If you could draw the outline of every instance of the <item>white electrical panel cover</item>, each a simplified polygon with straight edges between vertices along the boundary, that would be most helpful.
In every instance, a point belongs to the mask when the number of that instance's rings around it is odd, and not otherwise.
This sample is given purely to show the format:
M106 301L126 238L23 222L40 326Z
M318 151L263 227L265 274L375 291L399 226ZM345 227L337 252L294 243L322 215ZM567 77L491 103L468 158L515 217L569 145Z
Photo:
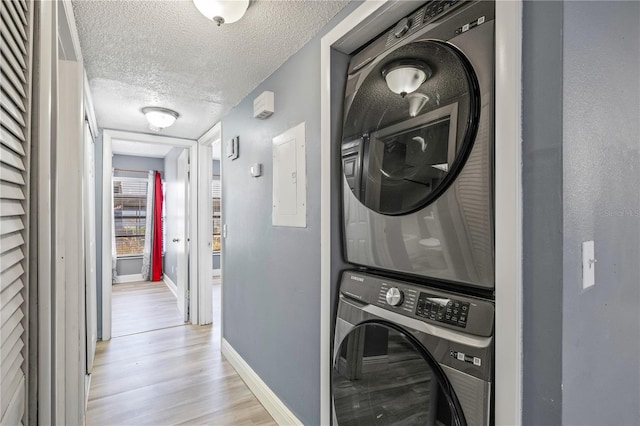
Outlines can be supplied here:
M304 122L274 138L272 146L273 156L273 194L272 225L277 226L306 227L306 166L305 143L305 124Z

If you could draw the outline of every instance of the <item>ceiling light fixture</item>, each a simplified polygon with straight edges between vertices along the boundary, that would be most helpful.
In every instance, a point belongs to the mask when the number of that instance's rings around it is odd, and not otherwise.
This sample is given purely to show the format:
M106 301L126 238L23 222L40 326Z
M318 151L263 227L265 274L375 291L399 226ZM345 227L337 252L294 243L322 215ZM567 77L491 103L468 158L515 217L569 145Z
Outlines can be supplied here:
M169 109L158 107L144 107L141 111L145 114L146 118L150 125L151 129L155 131L163 129L169 127L174 124L179 116L177 112Z
M216 22L218 26L224 23L232 23L237 21L243 17L249 5L249 0L193 0L196 7L205 17Z
M425 106L429 100L428 96L422 93L412 93L407 95L405 99L407 99L409 103L409 113L410 117L416 117Z
M433 74L431 70L425 63L415 60L400 60L386 65L382 70L382 75L391 91L404 97L408 94L413 92Z

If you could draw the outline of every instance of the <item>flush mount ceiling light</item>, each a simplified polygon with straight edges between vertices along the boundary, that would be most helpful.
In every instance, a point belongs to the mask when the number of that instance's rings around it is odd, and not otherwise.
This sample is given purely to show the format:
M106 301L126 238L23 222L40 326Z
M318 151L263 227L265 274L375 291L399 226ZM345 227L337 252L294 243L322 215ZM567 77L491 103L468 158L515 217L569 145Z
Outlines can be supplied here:
M178 113L172 110L164 108L158 107L144 107L141 111L145 114L146 118L149 123L152 130L160 130L169 127L174 124L179 115Z
M216 22L218 26L224 23L232 23L237 21L243 17L249 5L249 0L193 0L194 3L198 10L207 18Z
M432 75L432 71L425 63L415 60L399 60L401 61L391 62L382 69L382 75L391 91L404 97L408 94L413 92Z

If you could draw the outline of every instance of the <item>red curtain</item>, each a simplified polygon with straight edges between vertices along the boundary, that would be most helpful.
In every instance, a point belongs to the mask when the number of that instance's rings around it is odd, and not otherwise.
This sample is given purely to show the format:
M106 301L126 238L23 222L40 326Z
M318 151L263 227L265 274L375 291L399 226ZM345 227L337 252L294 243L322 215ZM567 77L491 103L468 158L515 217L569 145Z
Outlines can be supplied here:
M161 176L159 172L155 170L155 183L154 187L155 193L154 195L153 220L151 258L152 271L151 276L151 281L158 281L162 279L163 268L162 255L162 207L163 197Z

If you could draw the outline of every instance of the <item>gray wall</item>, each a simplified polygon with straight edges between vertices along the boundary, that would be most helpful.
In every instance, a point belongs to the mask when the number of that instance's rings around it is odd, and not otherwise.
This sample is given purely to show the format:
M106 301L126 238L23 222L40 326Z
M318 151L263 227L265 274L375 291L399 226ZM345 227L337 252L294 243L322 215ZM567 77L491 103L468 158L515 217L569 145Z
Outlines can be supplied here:
M142 264L142 256L137 256L133 257L128 257L118 258L116 268L118 276L141 274Z
M524 3L523 73L524 307L524 389L523 418L525 424L607 425L640 424L640 287L639 283L640 269L640 154L640 2L557 2L529 1ZM589 240L595 240L596 286L582 291L581 243Z
M164 159L147 157L124 155L114 154L112 158L112 167L115 169L119 168L129 170L144 171L155 170L160 172L161 176L164 176ZM141 255L135 257L119 258L117 261L116 270L118 275L131 275L141 273L143 260ZM146 174L131 172L115 171L113 176L122 177L147 178Z
M564 2L564 89L563 200L564 204L563 317L563 404L562 423L568 425L640 425L640 172L640 3L636 1L622 2ZM595 240L596 272L595 287L582 291L581 242Z
M175 147L164 157L164 170L165 174L164 178L166 187L166 194L165 205L167 222L165 225L167 241L165 245L164 268L164 274L168 276L172 282L177 284L177 251L176 244L172 242L174 225L169 218L175 216L173 210L176 205L174 201L172 203L173 195L170 188L177 183L177 160L184 149Z
M562 421L562 233L562 78L562 43L563 3L555 1L525 1L523 7L523 234L524 239L523 256L523 424L528 425L559 425Z
M223 216L228 228L228 236L223 242L224 258L223 335L265 382L304 424L318 425L320 416L320 194L320 36L317 36L264 81L222 120L223 142L236 135L240 137L240 157L233 162L224 158ZM272 166L272 138L304 121L306 126L307 194L307 228L272 227L271 222ZM266 89L275 92L275 113L268 120L252 120L253 99ZM323 29L322 35L358 5L352 3ZM263 163L263 177L251 178L249 168L255 162ZM233 188L237 192L228 196Z

